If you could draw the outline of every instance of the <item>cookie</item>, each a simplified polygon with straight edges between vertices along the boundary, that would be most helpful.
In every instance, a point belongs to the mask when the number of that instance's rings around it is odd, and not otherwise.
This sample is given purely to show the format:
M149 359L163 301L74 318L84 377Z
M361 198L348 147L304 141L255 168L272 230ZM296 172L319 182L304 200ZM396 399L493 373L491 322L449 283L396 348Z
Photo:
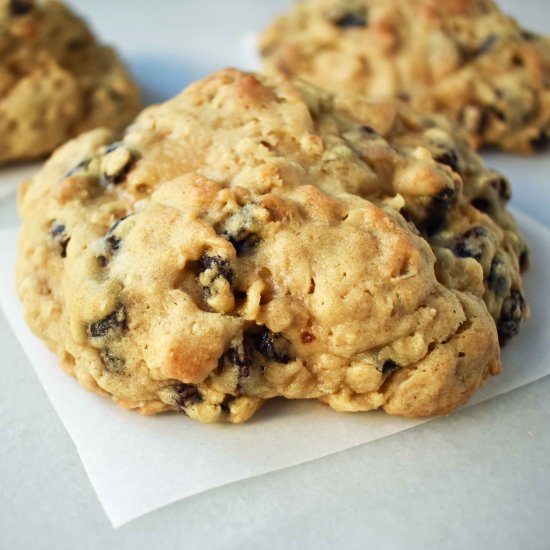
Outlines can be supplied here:
M493 146L517 152L531 152L544 149L550 141L550 39L524 30L511 18L502 13L492 0L305 0L296 3L290 11L275 21L263 34L260 47L268 67L276 67L336 93L364 94L373 98L396 97L407 101L420 110L446 114L464 127L474 147Z
M68 8L56 1L36 2L29 0L0 0L0 163L36 158L46 155L62 143L84 131L103 126L116 130L123 128L139 111L139 91L114 51L98 43L84 22L70 12Z
M175 409L203 422L243 422L266 400L279 395L291 399L319 399L337 411L364 411L381 408L392 414L411 416L446 414L465 401L488 377L500 371L498 333L491 314L499 316L507 337L517 330L527 307L506 305L511 296L521 296L518 255L523 242L504 206L505 200L492 184L494 177L460 139L438 127L433 117L424 117L395 102L371 103L361 99L346 103L301 82L226 69L196 83L171 101L145 110L122 136L107 130L94 130L62 146L20 192L21 228L16 283L29 325L58 356L63 367L85 386L145 415ZM486 213L472 205L481 195L491 204ZM497 257L502 260L489 277L484 271ZM483 235L470 239L463 234L481 227Z

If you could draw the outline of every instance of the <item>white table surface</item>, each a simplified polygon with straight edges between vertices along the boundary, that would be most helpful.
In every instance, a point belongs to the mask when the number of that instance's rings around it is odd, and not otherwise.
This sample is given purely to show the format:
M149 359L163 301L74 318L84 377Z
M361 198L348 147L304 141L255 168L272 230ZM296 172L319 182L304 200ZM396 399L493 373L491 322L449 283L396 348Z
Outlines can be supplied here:
M102 549L285 548L438 548L550 549L550 377L492 400L408 431L310 463L219 488L177 503L113 530L92 490L75 449L5 320L0 312L0 549ZM76 0L71 3L91 21L102 37L120 49L152 100L164 100L181 89L185 84L222 66L239 64L242 57L239 39L244 32L260 28L276 13L290 4L289 0L160 0L156 1ZM532 162L548 163L550 159L527 159L489 155L489 163L505 169L514 182L514 203L550 228L550 163L546 174L532 176ZM535 30L546 32L550 26L549 0L501 0L505 9ZM13 194L0 199L0 229L17 221Z

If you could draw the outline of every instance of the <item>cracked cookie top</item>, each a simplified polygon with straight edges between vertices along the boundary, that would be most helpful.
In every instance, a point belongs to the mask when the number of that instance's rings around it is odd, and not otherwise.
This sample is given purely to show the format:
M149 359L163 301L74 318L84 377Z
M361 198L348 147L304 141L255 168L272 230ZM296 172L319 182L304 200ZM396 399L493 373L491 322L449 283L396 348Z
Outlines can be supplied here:
M371 103L359 98L347 102L282 75L268 77L227 69L196 83L169 102L146 109L122 136L103 129L90 132L61 147L20 193L22 223L16 283L30 326L59 355L62 365L87 388L111 396L122 405L148 413L179 409L197 420L241 422L251 416L263 401L279 395L290 399L317 398L339 411L360 411L382 407L390 413L411 416L445 414L466 400L488 375L499 371L498 322L501 341L517 333L527 309L521 293L520 256L528 250L505 206L510 190L505 179L487 169L448 122L419 114L396 102Z
M372 98L396 97L409 102L419 110L446 113L465 128L474 147L495 146L513 151L530 152L545 149L550 139L550 40L521 28L514 20L501 12L492 0L305 0L296 3L288 13L278 18L263 34L260 47L268 67L275 67L337 93L365 94Z

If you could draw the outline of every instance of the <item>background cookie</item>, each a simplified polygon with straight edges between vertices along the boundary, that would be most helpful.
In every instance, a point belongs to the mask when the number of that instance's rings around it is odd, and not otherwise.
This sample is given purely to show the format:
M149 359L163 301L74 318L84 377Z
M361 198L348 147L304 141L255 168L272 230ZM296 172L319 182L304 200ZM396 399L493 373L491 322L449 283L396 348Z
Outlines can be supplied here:
M112 49L99 45L83 21L76 17L63 5L57 1L37 2L29 0L0 0L0 163L43 156L68 139L86 130L101 126L120 130L139 110L139 91Z
M225 70L195 84L173 100L144 111L118 142L114 133L97 129L60 148L31 183L21 189L22 226L18 267L18 288L30 326L58 355L64 367L89 389L112 396L118 403L150 414L174 408L202 421L244 421L269 397L319 398L337 410L358 411L384 407L389 413L410 416L444 414L466 400L489 374L499 372L499 346L492 314L502 317L503 303L512 291L521 294L517 251L522 243L498 193L487 195L494 204L494 218L474 207L464 193L461 173L485 173L480 161L471 167L467 155L441 148L455 142L429 118L425 119L394 102L375 104L360 100L352 105L360 116L354 117L332 97L302 83ZM499 269L506 281L493 293L484 271L484 262L491 264L497 252L504 258ZM458 244L472 228L481 227L483 242L467 243L475 252L466 258ZM455 160L461 167L434 160L429 146ZM409 173L420 170L423 176L415 192ZM432 221L441 198L444 214ZM519 327L524 310L520 308L513 332ZM477 176L468 187L474 194Z
M501 13L493 0L306 0L296 3L292 10L275 21L262 37L261 49L267 65L304 78L333 92L363 94L374 98L398 96L423 111L444 112L465 127L474 146L497 146L505 149L526 152L542 149L548 144L550 133L550 40L524 30L512 19Z

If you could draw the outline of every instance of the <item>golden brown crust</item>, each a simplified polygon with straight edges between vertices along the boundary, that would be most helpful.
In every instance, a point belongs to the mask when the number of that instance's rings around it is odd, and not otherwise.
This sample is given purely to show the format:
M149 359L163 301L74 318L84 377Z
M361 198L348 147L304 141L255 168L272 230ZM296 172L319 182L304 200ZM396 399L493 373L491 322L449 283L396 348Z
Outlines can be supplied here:
M383 407L393 414L412 416L447 413L473 393L490 373L498 373L499 350L496 326L482 298L486 291L498 295L491 307L498 319L502 297L487 286L480 261L458 256L449 240L462 210L474 212L471 223L481 225L496 248L511 243L503 254L503 272L520 293L517 252L522 241L500 198L492 194L494 218L475 210L467 193L479 192L478 176L468 183L467 173L482 175L487 171L459 137L397 103L372 104L359 99L345 103L300 83L227 69L194 84L170 102L145 110L117 143L115 134L102 129L84 135L60 148L19 196L23 218L16 281L28 322L86 388L112 396L119 404L150 414L172 408L202 421L244 422L269 397L320 398L337 410L358 411ZM450 186L455 191L435 232L429 233L432 199ZM456 170L434 159L446 138L457 150ZM363 125L383 120L386 137ZM415 187L408 181L407 170L423 175ZM357 107L359 119L349 113Z

